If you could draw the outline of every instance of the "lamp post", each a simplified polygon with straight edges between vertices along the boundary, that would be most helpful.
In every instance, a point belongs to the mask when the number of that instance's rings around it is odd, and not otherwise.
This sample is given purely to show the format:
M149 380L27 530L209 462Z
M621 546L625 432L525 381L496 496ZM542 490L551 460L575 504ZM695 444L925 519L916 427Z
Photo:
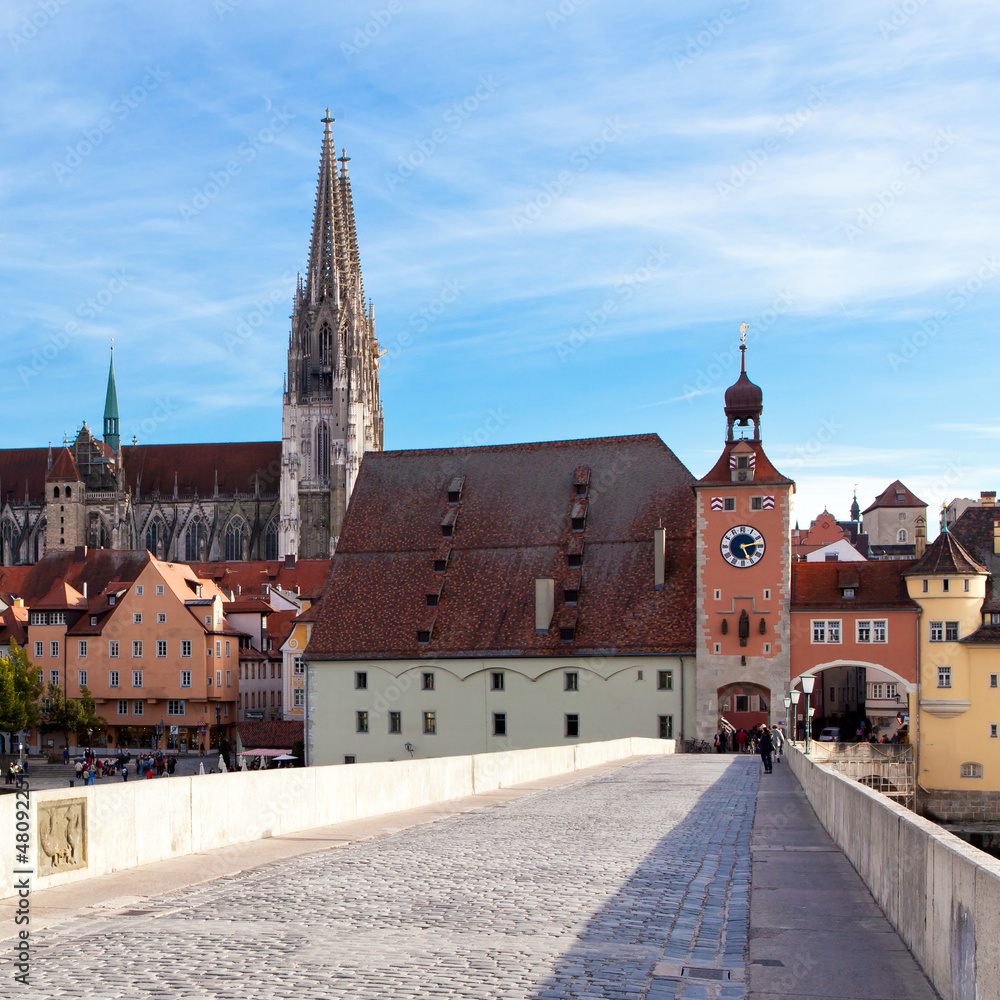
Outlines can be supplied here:
M791 698L788 694L782 699L786 714L786 737L790 738L792 734L791 733L790 712Z
M216 736L217 740L216 749L221 750L221 705L216 704L215 708L216 720Z
M811 720L810 703L810 697L813 691L815 683L815 677L806 675L801 678L802 689L805 695L805 709L806 723L805 746L805 751L808 756L809 751Z
M801 692L793 689L790 693L789 699L791 703L793 711L792 715L793 723L793 728L792 735L793 741L797 741L797 721L798 717L797 710L797 706L801 696Z

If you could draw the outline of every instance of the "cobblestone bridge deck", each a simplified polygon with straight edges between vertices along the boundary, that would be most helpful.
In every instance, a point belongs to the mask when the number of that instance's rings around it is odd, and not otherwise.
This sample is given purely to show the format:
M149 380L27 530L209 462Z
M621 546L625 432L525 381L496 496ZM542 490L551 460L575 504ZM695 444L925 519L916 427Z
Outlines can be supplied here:
M936 996L840 852L826 839L785 765L762 777L756 758L707 755L645 759L551 788L344 846L276 862L111 910L83 909L34 934L31 984L27 990L12 981L8 962L0 995L130 1000L280 998L502 998L506 1000L707 1000L724 997L931 998ZM750 906L752 856L754 917Z

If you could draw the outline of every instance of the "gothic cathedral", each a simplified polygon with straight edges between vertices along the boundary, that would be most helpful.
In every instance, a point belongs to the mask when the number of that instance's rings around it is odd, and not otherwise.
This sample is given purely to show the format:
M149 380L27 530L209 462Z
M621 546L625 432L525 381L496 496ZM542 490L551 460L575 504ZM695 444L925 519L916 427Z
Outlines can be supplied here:
M86 424L62 448L0 449L0 565L35 563L47 552L79 548L146 549L166 561L193 562L331 557L364 452L383 449L383 428L373 310L364 295L346 153L337 159L327 111L307 273L297 286L288 348L281 441L163 445L121 442L113 356L109 372L102 438L95 437Z

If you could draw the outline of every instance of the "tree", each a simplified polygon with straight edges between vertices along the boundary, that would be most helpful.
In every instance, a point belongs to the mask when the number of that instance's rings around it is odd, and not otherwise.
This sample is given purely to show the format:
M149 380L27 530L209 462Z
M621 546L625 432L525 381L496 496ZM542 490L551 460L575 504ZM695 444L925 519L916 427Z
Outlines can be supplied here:
M76 733L78 737L89 736L92 732L103 733L107 727L107 721L95 713L95 702L87 687L81 688L81 697L77 699L67 699L58 684L49 683L46 694L42 702L41 714L42 718L41 727L43 732L61 732L64 737L64 744L68 746L70 733Z
M0 730L13 733L32 728L38 724L40 716L39 700L42 694L43 686L38 668L30 661L24 649L11 639L8 656L0 658Z

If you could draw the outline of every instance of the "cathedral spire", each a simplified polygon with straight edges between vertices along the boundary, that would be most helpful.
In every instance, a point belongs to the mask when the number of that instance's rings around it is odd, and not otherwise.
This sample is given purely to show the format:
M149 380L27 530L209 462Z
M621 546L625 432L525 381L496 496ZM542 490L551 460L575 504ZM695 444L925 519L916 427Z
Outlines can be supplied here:
M349 255L343 216L342 189L336 166L338 160L331 129L334 120L327 109L324 125L324 132L306 284L310 306L316 306L326 297L339 303L341 282L344 278Z
M120 450L119 415L113 359L113 342L111 343L111 354L104 417L103 441L116 453Z

